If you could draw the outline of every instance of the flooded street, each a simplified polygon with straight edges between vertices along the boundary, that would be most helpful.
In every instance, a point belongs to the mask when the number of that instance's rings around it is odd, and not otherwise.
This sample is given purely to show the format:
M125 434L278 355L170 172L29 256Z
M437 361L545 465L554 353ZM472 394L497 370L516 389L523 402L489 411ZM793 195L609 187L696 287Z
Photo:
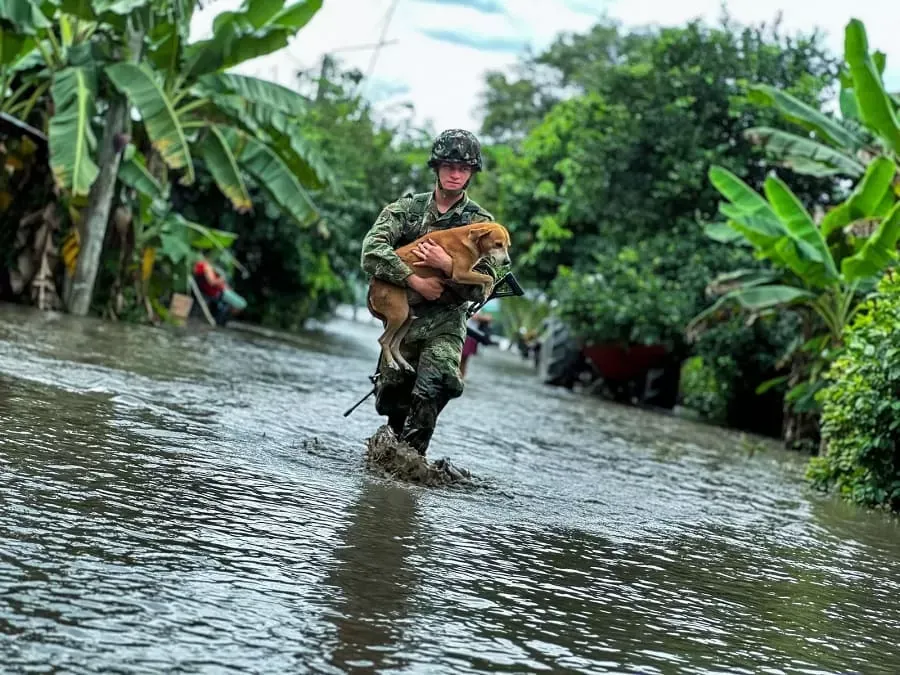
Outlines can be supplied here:
M808 492L803 483L804 459L731 433L542 386L516 354L483 349L471 362L467 391L442 414L429 457L447 457L487 483L478 490L425 489L376 478L363 467L364 441L382 422L370 399L347 419L341 414L366 392L377 355L377 328L341 318L305 335L280 338L241 331L165 330L123 325L0 307L0 671L85 673L600 672L657 673L900 673L900 529L896 520Z

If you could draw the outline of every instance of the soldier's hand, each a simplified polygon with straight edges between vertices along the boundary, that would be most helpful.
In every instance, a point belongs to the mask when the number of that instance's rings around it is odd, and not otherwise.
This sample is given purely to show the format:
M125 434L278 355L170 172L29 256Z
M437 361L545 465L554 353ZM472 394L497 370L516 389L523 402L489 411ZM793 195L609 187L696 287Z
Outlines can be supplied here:
M429 239L419 244L412 252L421 260L412 265L416 267L421 267L425 266L442 271L449 277L452 273L452 258L440 245Z
M413 290L417 292L425 299L431 301L438 299L443 292L444 288L441 280L435 277L420 277L414 274L407 278L407 283Z

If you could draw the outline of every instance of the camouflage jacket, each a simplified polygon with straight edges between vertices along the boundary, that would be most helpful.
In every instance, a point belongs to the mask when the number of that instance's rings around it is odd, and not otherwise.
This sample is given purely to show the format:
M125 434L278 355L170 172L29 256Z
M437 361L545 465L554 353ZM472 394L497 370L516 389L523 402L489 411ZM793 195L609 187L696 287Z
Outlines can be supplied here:
M442 215L438 213L433 191L404 197L386 206L363 240L361 258L362 269L367 274L400 286L406 286L405 279L414 271L396 255L395 250L430 232L475 223L493 221L493 216L465 194L450 210ZM482 299L480 286L445 281L445 291L435 303L459 306ZM509 270L496 268L485 259L476 265L475 269L490 275L495 282Z

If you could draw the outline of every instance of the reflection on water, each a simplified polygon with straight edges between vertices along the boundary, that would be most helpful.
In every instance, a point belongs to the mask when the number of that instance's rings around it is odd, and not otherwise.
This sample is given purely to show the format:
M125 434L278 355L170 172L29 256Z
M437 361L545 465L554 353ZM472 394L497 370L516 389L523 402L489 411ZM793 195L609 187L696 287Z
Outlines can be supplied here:
M900 535L896 519L806 492L801 458L770 448L751 455L738 435L541 386L517 357L488 350L473 361L466 393L443 414L432 450L486 479L489 487L473 492L421 489L378 479L363 470L364 438L381 423L369 402L347 419L342 412L366 391L377 352L375 327L340 320L299 337L209 329L156 330L1 307L0 316L0 660L2 672L392 672L893 673L900 671Z
M330 612L336 631L334 643L322 645L330 652L330 662L339 669L366 667L381 669L408 665L408 660L404 659L401 644L412 622L413 600L419 590L423 569L422 563L428 559L427 542L423 535L415 497L409 490L390 484L372 481L362 484L359 497L347 508L348 523L340 536L333 563L321 589L329 599Z

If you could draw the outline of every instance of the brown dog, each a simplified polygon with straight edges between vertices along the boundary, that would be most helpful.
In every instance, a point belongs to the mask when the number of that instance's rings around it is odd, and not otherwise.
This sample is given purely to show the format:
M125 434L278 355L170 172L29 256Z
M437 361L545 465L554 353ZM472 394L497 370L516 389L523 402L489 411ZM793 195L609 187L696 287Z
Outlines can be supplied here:
M490 276L474 271L473 267L482 259L489 258L497 265L509 265L510 236L506 228L500 224L491 222L457 227L432 232L396 250L397 255L414 270L414 274L423 277L445 276L441 271L428 267L413 267L413 263L421 261L412 251L422 242L429 239L444 249L453 260L451 280L464 284L482 285L484 295L488 293L493 280ZM413 368L402 356L398 348L415 318L409 307L423 301L422 296L411 289L398 286L372 277L368 295L368 307L373 316L383 321L385 330L378 340L382 348L382 357L386 366L395 369L402 367L412 372Z

